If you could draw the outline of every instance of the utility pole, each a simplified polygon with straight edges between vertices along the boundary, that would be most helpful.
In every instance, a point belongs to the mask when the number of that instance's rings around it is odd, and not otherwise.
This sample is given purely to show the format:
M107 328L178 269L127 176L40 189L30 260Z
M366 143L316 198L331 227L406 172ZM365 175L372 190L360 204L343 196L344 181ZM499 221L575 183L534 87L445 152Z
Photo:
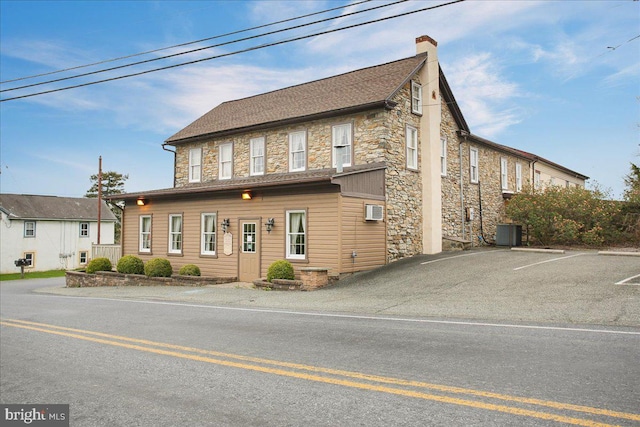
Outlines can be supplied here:
M102 192L102 158L103 157L99 156L99 167L97 184L98 186L98 198L97 196L98 204L97 230L97 244L101 244L101 214Z

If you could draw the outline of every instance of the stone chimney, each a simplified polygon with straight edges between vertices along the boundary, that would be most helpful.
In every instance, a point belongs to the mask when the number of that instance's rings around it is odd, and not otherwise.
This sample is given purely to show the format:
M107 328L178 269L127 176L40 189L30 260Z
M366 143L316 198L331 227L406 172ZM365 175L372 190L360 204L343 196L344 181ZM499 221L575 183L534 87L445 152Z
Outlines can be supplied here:
M442 251L442 205L440 164L441 104L439 85L439 65L437 53L437 42L429 36L424 35L416 38L416 48L417 54L427 54L427 62L418 73L422 89L422 101L423 105L419 131L421 154L422 199L423 225L423 254L434 254Z

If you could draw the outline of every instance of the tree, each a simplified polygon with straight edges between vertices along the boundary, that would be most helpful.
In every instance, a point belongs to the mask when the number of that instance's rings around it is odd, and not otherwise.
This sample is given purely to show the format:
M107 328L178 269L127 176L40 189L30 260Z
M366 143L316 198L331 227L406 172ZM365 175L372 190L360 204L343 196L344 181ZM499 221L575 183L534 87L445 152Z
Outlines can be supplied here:
M631 171L625 178L625 183L627 187L625 190L624 195L625 201L640 208L640 167L631 162Z
M102 172L102 196L107 197L112 195L123 194L125 182L128 178L128 175L124 175L114 171ZM98 198L98 174L90 175L90 181L92 184L90 188L84 196L88 198Z
M123 194L125 192L124 188L125 182L128 178L128 174L124 175L114 171L102 172L102 195L103 199L113 195ZM107 205L116 217L117 221L115 225L115 242L119 242L121 233L121 227L122 207L108 201L107 200ZM98 174L90 175L90 181L92 184L90 188L84 196L88 198L98 198Z

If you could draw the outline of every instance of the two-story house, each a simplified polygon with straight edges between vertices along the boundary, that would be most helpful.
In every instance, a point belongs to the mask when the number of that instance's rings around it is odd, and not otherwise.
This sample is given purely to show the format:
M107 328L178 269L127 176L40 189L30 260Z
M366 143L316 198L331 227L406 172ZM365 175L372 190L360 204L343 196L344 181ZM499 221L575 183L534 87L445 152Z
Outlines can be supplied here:
M0 273L14 273L19 271L15 265L15 261L20 258L28 260L27 271L43 271L59 269L69 270L86 266L92 254L92 245L98 241L98 203L97 199L15 194L0 194ZM106 244L114 244L116 218L103 200L101 203L100 242Z
M287 259L296 266L327 267L334 276L373 268L403 257L442 251L443 236L471 239L483 223L484 234L494 234L506 196L529 182L533 175L531 155L483 139L471 134L437 60L436 42L425 35L416 40L417 54L411 57L219 105L165 141L163 145L175 148L174 188L118 195L126 203L122 234L123 254L137 254L144 259L167 256L176 267L195 262L205 275L236 276L244 282L265 276L267 267L276 259Z

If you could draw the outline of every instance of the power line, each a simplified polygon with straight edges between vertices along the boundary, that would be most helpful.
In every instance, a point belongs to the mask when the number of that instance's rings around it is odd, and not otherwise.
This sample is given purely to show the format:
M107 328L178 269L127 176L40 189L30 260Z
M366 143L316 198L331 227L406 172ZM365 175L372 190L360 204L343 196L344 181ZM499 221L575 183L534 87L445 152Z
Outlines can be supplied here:
M41 77L93 66L117 61L134 57L140 56L194 44L230 36L293 21L338 10L358 5L372 1L373 0L362 0L358 2L321 11L269 23L210 37L161 48L114 58L91 63L43 73L34 75L17 78L0 82L2 84Z
M51 93L108 82L150 73L163 70L170 69L221 58L266 48L323 35L371 24L430 10L452 5L458 3L464 2L466 0L455 0L450 2L438 5L426 7L419 9L394 15L347 26L332 29L279 41L259 45L236 51L200 59L153 69L86 83L59 88L0 100L2 102L26 98Z
M0 92L8 92L53 83L79 78L138 65L149 63L187 54L250 40L291 30L350 16L390 6L409 1L410 0L397 0L394 2L334 17L327 18L299 25L243 38L190 50L160 57L145 60L122 65L94 71L31 84L0 90Z

